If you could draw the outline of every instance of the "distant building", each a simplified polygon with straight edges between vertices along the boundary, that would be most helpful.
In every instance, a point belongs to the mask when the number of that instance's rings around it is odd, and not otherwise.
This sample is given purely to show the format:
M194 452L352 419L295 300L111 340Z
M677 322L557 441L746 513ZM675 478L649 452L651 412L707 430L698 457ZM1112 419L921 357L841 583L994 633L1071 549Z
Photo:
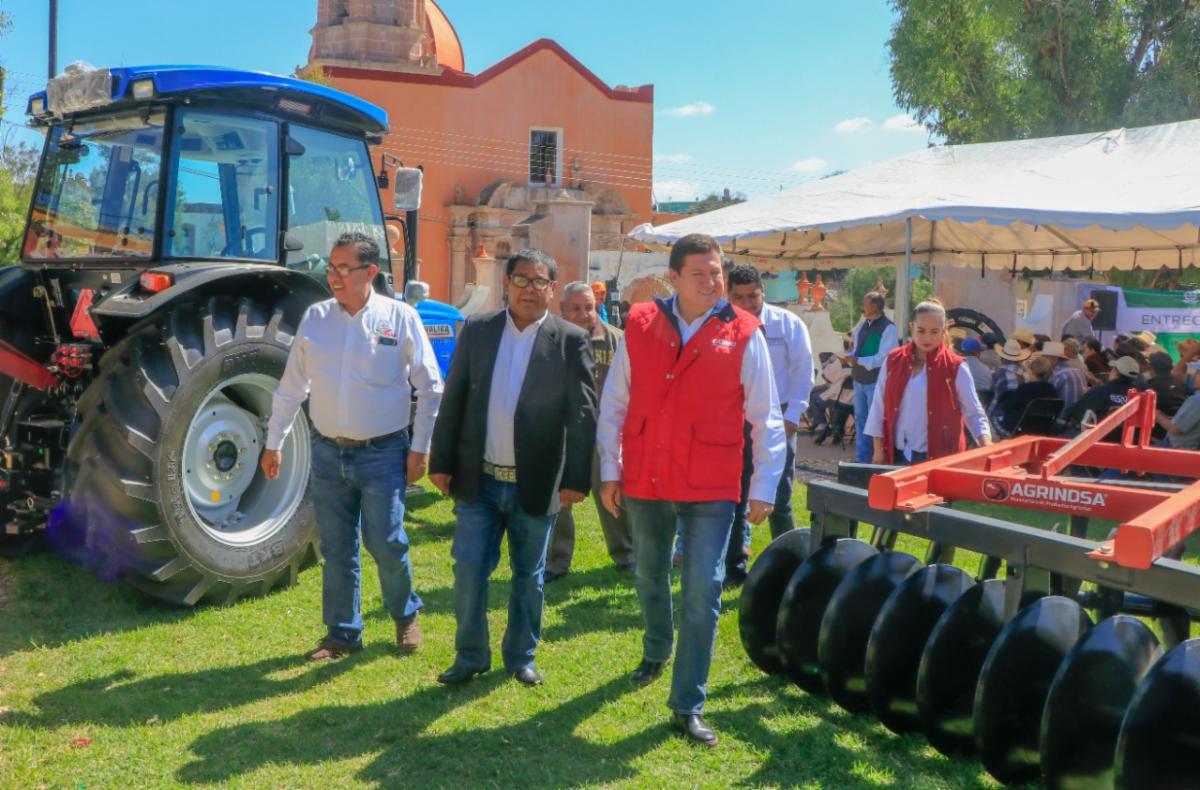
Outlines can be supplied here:
M337 87L386 108L393 127L382 148L407 164L425 167L425 188L418 240L422 279L430 284L432 297L456 302L475 277L474 259L478 251L498 259L527 244L545 247L560 260L560 280L586 279L589 249L616 250L625 231L651 218L653 87L610 87L552 40L540 39L480 73L467 73L461 43L449 20L433 0L319 0L308 67L322 69Z

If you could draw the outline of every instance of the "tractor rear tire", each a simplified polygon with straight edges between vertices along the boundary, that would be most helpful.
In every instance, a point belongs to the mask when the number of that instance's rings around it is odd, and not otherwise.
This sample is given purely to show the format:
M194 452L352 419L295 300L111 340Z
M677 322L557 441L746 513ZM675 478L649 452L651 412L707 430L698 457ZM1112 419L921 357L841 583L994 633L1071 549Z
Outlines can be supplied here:
M282 375L304 304L292 298L269 303L255 299L221 296L175 305L140 324L102 358L99 374L79 402L79 421L68 449L66 499L50 521L50 541L103 577L122 578L150 596L188 607L203 600L227 603L294 582L300 569L315 560L315 521L308 486L310 429L302 410L282 448L284 460L280 480L267 481L258 467L273 393Z

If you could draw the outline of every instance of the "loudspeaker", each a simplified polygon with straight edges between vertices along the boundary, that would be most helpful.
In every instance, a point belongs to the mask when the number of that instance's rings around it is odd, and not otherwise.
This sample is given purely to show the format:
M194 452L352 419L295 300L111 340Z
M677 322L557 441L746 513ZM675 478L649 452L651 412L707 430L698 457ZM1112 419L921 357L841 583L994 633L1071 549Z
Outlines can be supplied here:
M1099 304L1100 312L1092 321L1093 329L1097 331L1115 331L1116 326L1118 303L1118 292L1110 290L1093 290L1089 296Z

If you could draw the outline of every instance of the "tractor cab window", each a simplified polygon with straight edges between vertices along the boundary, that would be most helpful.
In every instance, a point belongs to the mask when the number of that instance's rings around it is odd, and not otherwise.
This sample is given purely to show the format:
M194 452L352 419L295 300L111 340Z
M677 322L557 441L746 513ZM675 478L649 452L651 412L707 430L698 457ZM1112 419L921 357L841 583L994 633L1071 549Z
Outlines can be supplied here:
M24 259L40 261L60 259L141 259L151 258L158 215L158 188L165 114L159 112L144 118L139 115L113 116L54 127L49 132L44 162L32 198L31 219L23 247Z
M381 270L389 271L389 252L377 190L365 141L292 124L289 128L287 223L289 241L300 242L303 248L287 252L287 266L324 278L332 245L339 235L349 231L359 231L375 239L381 247Z
M279 181L278 128L275 122L243 117L185 110L177 113L173 149L175 181L168 195L168 221L163 257L252 259L274 261L278 259L278 185Z

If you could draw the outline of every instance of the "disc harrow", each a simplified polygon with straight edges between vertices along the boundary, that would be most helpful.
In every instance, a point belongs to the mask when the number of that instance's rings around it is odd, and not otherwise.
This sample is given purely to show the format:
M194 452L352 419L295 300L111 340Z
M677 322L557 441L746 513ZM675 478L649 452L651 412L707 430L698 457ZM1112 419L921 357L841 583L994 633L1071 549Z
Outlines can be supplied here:
M851 713L871 712L896 733L921 732L940 753L976 757L993 776L1006 784L1041 779L1049 787L1183 788L1200 786L1194 758L1200 739L1200 639L1188 639L1191 623L1200 617L1200 567L1181 562L1183 539L1199 525L1200 483L1095 480L1063 475L1076 464L1200 478L1199 455L1148 447L1154 395L1133 394L1116 421L1109 418L1074 440L1023 437L907 468L842 464L838 480L807 483L812 528L786 533L771 544L752 566L740 602L740 632L746 652L764 672L781 675L811 694L826 694ZM1060 512L1070 517L1065 534L947 507L964 499ZM1105 541L1089 540L1088 526L1096 518L1116 519L1121 524ZM928 541L924 560L894 549L899 534ZM956 548L980 554L983 559L973 573L951 564ZM1119 427L1121 442L1101 440Z

